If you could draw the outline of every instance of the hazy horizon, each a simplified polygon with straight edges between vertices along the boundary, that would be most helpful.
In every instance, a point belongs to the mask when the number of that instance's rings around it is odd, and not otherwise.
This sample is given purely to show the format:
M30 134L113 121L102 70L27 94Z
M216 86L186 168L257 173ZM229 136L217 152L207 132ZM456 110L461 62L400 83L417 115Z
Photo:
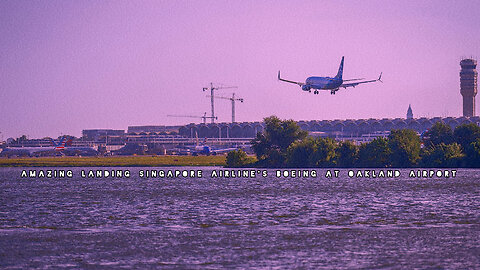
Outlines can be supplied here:
M478 57L480 48L480 1L300 1L296 3L289 1L8 1L0 1L0 52L1 115L0 130L3 139L27 135L32 138L55 137L65 134L80 136L82 129L104 128L121 129L136 125L178 125L202 121L198 119L166 117L168 114L197 115L210 114L210 100L202 90L212 82L239 87L217 91L217 96L231 96L232 92L246 101L236 104L236 122L259 121L273 114L283 119L306 120L380 118L404 118L410 103L415 117L462 116L462 100L459 81L460 61L463 57ZM297 86L277 81L277 71L289 80L304 81L307 76L335 76L342 56L345 56L344 79L355 78L376 79L381 71L383 83L372 83L338 91L335 96L324 90L318 95L304 92ZM215 110L219 122L231 122L231 101L216 99Z

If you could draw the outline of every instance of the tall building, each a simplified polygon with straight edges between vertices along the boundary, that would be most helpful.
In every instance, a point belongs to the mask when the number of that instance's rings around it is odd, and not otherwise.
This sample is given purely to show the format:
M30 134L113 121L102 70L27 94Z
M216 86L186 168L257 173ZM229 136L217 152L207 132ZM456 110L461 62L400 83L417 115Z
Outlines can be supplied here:
M104 129L88 129L86 130L82 130L82 136L88 140L99 140L100 137L111 136L124 136L126 131L122 130Z
M413 119L413 114L410 104L409 105L407 112L406 118L409 119Z
M468 117L475 116L475 97L477 93L477 76L478 74L476 70L477 61L473 59L463 59L460 63L461 67L460 76L460 91L463 98L463 116Z

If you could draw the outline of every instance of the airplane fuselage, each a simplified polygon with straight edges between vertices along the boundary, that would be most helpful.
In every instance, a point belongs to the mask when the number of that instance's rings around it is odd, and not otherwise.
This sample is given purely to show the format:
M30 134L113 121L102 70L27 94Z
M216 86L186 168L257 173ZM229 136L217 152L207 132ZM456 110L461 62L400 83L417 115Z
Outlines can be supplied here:
M342 85L343 81L343 80L338 78L324 77L308 77L305 82L305 85L302 86L302 90L306 91L310 91L310 89L327 90L333 90L337 89Z
M98 153L98 151L91 147L73 147L69 146L71 147L65 147L63 150L63 152L67 155L86 155L90 156L97 155Z
M195 146L194 151L195 149L195 153L200 154L206 155L210 155L211 153L212 152L210 147L205 145L198 145L200 146Z
M8 155L6 156L15 155L19 155L23 156L24 155L31 156L35 154L46 153L52 153L61 152L61 148L60 150L59 147L6 147L2 152L3 155Z
M229 152L231 151L239 149L237 148L223 148L217 149L207 145L198 145L193 148L191 148L192 154L193 155L215 155Z

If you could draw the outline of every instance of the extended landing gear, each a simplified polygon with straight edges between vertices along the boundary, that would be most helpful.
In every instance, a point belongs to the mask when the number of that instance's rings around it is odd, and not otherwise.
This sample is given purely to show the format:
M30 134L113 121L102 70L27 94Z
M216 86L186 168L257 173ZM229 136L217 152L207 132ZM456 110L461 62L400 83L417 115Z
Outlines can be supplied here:
M314 94L319 94L319 92L320 91L316 90L315 89Z
M331 91L331 95L335 95L336 91Z

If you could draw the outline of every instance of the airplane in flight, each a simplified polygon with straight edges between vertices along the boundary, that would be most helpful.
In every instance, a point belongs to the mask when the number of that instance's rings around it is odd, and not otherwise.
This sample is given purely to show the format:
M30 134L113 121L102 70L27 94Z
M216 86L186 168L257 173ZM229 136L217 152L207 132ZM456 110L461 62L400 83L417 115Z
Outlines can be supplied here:
M319 90L329 90L333 96L340 88L355 87L360 84L381 81L382 72L377 80L372 80L362 81L363 79L355 79L343 80L342 76L343 74L344 57L343 56L336 76L332 78L330 77L308 77L305 82L306 83L287 80L280 77L280 70L278 73L278 80L299 85L303 91L311 92L311 89L314 89L314 94L319 94Z

